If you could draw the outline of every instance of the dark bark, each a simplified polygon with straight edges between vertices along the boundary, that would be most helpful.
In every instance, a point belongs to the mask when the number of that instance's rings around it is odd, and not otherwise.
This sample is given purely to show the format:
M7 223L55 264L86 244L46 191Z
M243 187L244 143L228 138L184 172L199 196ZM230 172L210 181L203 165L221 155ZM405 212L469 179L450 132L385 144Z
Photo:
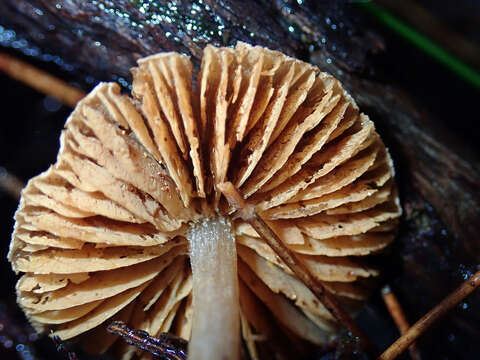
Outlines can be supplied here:
M384 50L384 42L370 27L350 2L310 1L285 1L281 0L243 1L177 1L175 5L167 5L167 1L120 0L116 1L50 0L3 0L0 12L0 24L13 29L28 39L27 47L37 46L44 51L61 56L66 63L74 66L76 73L102 80L122 77L128 81L130 68L134 66L137 58L161 51L177 51L189 54L197 67L204 46L209 43L217 45L232 45L240 40L277 49L315 64L339 78L358 102L362 110L370 115L390 148L396 162L403 202L406 212L399 238L392 255L394 262L390 267L394 290L405 305L412 322L454 288L475 264L480 262L480 162L439 123L434 121L403 92L373 77L369 59L372 54ZM468 358L469 344L474 347L480 318L480 300L478 295L469 301L469 312L456 312L450 319L449 328L436 332L442 336L456 331L463 336L461 343L441 344L425 344L432 353L445 354L462 352L462 358Z

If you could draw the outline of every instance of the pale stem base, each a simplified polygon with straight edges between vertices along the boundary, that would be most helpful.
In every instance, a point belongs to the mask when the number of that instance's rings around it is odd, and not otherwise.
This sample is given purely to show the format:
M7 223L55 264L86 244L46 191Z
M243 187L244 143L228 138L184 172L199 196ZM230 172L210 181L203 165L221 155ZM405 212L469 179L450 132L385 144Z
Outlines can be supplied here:
M187 237L190 244L190 255L193 277L193 304L194 310L192 334L188 349L189 360L238 359L240 338L239 305L238 294L237 255L235 241L230 220L221 217L201 221L192 225Z

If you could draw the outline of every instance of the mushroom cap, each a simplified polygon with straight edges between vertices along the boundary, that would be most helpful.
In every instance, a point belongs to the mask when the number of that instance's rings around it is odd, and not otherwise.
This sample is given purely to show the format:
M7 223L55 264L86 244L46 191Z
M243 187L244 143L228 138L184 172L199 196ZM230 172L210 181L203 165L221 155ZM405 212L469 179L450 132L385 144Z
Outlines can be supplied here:
M38 331L51 330L63 339L78 337L93 352L103 352L113 345L116 339L99 326L107 320L124 320L131 328L147 330L152 336L168 330L186 339L190 336L192 313L192 280L186 236L190 223L217 214L230 216L232 210L216 188L216 184L231 181L281 238L340 301L353 312L366 297L372 280L379 272L361 257L382 250L392 241L401 210L393 178L394 172L391 158L368 116L364 115L336 79L313 66L275 51L240 43L234 48L205 47L195 91L192 84L192 66L188 57L177 53L162 53L138 60L138 67L133 69L132 97L122 94L117 83L101 83L78 104L66 123L57 160L47 171L30 180L22 194L8 256L15 271L24 273L17 284L18 302ZM242 334L251 354L257 353L254 333L270 337L275 330L315 344L326 343L338 327L331 315L281 261L250 225L234 218L233 227L238 245ZM119 342L114 345L122 352L133 354L131 348Z

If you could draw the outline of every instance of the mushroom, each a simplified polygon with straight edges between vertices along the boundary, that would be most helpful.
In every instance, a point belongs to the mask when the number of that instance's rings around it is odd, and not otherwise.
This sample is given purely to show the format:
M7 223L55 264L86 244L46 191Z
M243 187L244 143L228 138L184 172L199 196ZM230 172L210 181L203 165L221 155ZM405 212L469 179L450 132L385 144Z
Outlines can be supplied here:
M123 319L131 328L146 330L152 335L168 331L189 340L189 359L238 358L241 334L252 359L259 357L261 347L280 335L296 344L326 344L339 328L333 317L248 223L237 217L219 190L219 185L229 180L278 236L349 311L354 313L368 294L371 281L380 272L360 257L383 250L393 239L401 209L394 183L392 160L368 116L364 115L335 78L308 64L275 51L240 43L234 48L205 47L195 91L192 84L192 66L188 57L175 53L163 53L140 59L133 73L132 97L122 94L117 84L101 83L79 103L64 126L57 162L45 172L30 180L22 194L8 256L15 271L24 273L17 284L18 302L38 331L50 330L62 339L77 339L93 352L103 352L112 347L129 359L136 351L105 332L103 322Z

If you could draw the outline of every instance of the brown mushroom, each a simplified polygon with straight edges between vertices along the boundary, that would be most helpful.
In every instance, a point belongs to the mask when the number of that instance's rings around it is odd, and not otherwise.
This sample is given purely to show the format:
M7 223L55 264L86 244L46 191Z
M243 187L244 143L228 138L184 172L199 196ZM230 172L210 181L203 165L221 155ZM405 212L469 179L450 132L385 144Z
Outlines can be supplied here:
M257 344L273 338L276 331L297 344L298 340L323 345L334 335L338 327L330 313L294 275L248 223L232 217L232 210L216 186L230 180L288 247L292 250L338 299L353 312L368 294L368 281L379 273L359 257L384 249L392 240L401 211L393 179L393 166L389 155L368 117L361 112L336 79L313 66L271 50L240 43L234 48L205 48L195 92L192 88L192 67L188 57L175 53L158 54L138 60L138 68L133 69L133 97L121 94L118 84L102 83L77 105L64 127L57 162L45 172L29 181L22 194L9 254L15 272L24 272L17 285L18 302L39 331L50 329L62 339L78 338L93 351L104 352L116 342L100 325L107 320L120 319L153 335L169 331L190 340L190 359L237 358L241 331L252 358L258 358ZM119 342L115 346L128 357L136 351Z

